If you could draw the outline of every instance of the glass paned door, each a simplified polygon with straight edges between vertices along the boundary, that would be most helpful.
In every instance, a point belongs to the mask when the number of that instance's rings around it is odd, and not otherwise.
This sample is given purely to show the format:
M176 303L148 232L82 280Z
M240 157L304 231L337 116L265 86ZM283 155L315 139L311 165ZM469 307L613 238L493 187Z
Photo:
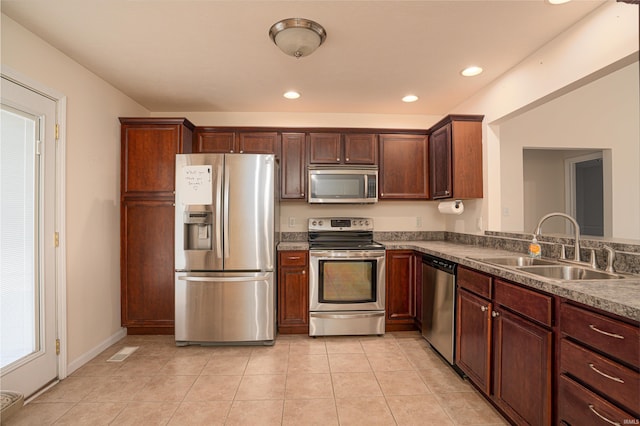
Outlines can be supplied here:
M2 74L0 121L0 348L0 379L3 389L17 391L28 397L58 377L58 360L56 347L56 262L55 230L56 208L56 150L55 133L56 101L44 95L7 78Z
M38 241L39 159L36 155L39 126L39 118L3 105L1 113L0 184L0 194L2 201L0 213L0 269L0 342L1 346L0 361L3 369L24 358L37 352L40 348L40 335L39 310L41 289L39 275L39 262Z

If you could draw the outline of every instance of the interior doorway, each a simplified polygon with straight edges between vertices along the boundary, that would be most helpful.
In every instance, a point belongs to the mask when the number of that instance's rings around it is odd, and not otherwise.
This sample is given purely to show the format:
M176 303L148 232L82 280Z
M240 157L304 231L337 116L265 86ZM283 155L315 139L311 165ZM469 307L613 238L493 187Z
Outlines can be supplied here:
M566 185L568 190L567 207L569 214L575 218L580 226L581 234L592 236L605 236L604 205L604 176L602 151L591 154L565 159Z

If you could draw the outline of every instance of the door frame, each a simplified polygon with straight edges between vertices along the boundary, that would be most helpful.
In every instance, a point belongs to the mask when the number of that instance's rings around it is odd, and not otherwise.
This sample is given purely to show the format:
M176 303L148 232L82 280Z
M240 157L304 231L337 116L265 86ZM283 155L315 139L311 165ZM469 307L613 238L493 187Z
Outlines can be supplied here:
M56 103L56 122L58 126L58 133L56 141L55 176L55 193L54 220L56 232L58 233L58 244L55 253L56 283L55 281L56 297L55 327L57 338L60 342L60 349L57 360L58 379L63 379L67 377L67 332L66 263L66 163L66 111L67 97L61 93L12 69L2 63L1 70L1 76L11 81L52 100Z
M611 156L610 150L603 149L593 153L567 158L565 160L565 211L573 217L576 217L576 179L575 164L596 159L601 159L603 168L603 222L604 238L612 236L612 189ZM567 233L570 233L570 225L567 221L566 228Z

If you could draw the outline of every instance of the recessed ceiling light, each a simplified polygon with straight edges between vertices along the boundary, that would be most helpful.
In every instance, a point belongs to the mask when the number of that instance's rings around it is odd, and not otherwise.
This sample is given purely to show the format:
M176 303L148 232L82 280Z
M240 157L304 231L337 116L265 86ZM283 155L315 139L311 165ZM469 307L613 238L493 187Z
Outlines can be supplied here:
M476 66L471 66L462 70L461 73L464 76L469 77L478 75L483 72L483 68Z
M301 96L299 92L293 91L288 91L284 93L283 96L288 99L297 99Z
M408 103L414 102L418 100L418 96L414 95L407 95L402 98L402 100L403 102Z

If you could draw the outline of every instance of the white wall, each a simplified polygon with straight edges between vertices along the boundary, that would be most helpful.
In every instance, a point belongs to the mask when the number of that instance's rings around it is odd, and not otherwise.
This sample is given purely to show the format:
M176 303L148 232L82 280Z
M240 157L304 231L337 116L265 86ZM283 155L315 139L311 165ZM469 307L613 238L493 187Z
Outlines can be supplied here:
M638 28L638 6L622 3L608 2L584 19L533 54L489 86L455 108L453 112L463 114L485 114L483 152L485 198L473 216L468 216L463 223L449 219L447 223L447 229L473 232L477 227L476 220L481 218L486 229L502 230L503 197L516 199L517 205L522 207L522 181L518 182L519 190L512 187L502 189L508 182L503 181L503 176L520 180L522 174L521 151L519 155L520 160L508 174L500 170L513 164L502 162L501 150L510 149L509 144L501 139L502 125L509 120L611 73L632 64L636 64L636 84L627 89L630 95L636 95L628 117L635 116L621 128L611 128L604 144L609 145L611 140L623 138L628 143L635 141L624 153L620 152L613 168L627 170L627 181L637 183L640 179L640 171L634 159L638 159L638 105L637 72L639 33ZM578 114L595 101L569 96L564 107ZM613 220L628 223L631 215L638 214L638 202L634 196L625 213L616 212L624 216ZM589 114L589 119L582 120L574 130L590 125L602 118ZM543 124L539 122L529 127L535 136ZM640 238L634 226L633 234L625 238ZM613 111L622 111L625 107L615 105ZM515 159L514 154L507 158Z
M2 64L32 80L67 96L66 127L66 205L67 313L67 357L69 365L120 330L119 216L120 166L120 133L119 116L147 116L150 112L6 16L1 16Z
M571 92L504 122L501 126L501 180L503 217L501 229L510 231L529 230L524 227L524 199L522 179L523 148L609 149L611 153L612 177L612 238L640 239L640 138L639 68L636 62ZM555 184L561 187L564 183L563 177ZM503 215L505 207L511 213L507 216Z

